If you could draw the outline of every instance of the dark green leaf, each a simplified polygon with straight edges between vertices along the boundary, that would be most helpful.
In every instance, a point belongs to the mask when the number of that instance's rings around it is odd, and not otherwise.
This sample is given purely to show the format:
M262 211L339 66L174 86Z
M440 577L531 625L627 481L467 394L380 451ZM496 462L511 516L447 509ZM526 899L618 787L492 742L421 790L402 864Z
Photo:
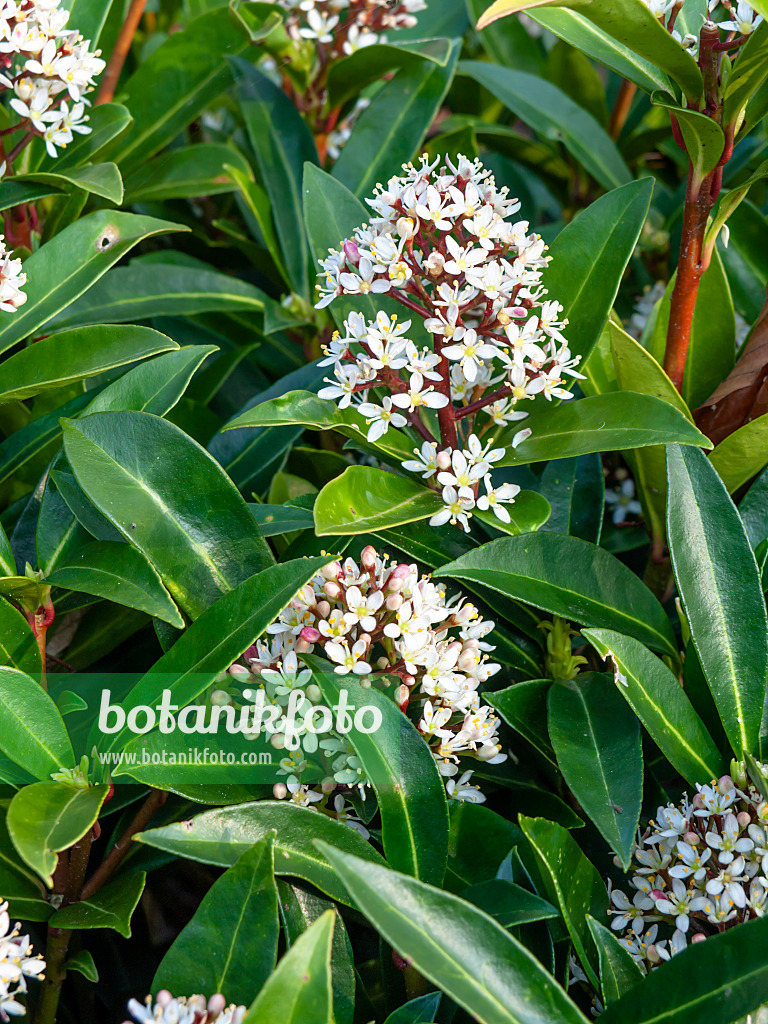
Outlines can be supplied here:
M425 519L438 513L444 506L441 496L413 480L370 467L353 466L325 486L318 496L314 508L315 529L318 536L362 534Z
M113 929L125 938L131 938L131 919L143 892L146 876L144 872L135 872L116 880L89 897L57 911L50 920L54 922L51 927L66 929Z
M517 683L503 690L484 693L484 700L500 714L504 721L523 736L533 747L555 765L556 762L549 735L547 717L547 693L552 684L551 680L539 679Z
M462 898L482 910L505 928L515 927L527 923L559 917L559 911L544 900L513 882L501 879L493 879L471 887L461 894Z
M604 479L601 459L596 453L571 459L555 460L548 463L540 479L541 492L548 501L552 511L550 517L542 527L545 531L572 535L599 545L604 513Z
M44 691L39 683L22 672L12 668L0 668L0 750L39 780L49 781L51 774L75 767L75 760L68 734L60 713L50 696Z
M239 151L233 146L214 143L199 143L193 146L167 150L145 164L136 168L125 181L126 203L143 202L214 195L237 190L237 185L230 171L232 167L247 177L251 174L248 163Z
M588 914L587 923L594 943L598 951L601 989L604 1003L607 1006L615 1002L625 993L643 980L644 976L641 968L615 934Z

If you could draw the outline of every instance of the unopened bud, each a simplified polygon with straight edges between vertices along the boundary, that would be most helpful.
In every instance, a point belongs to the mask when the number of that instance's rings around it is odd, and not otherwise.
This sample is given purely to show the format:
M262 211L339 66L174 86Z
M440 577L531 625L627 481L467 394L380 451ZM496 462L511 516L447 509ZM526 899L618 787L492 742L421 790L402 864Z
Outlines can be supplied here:
M337 583L329 581L324 584L323 589L327 596L333 600L338 599L341 593L341 588Z
M230 696L226 691L218 689L213 692L210 699L212 705L217 706L225 706L230 704L231 700Z
M251 676L250 671L242 665L235 663L230 667L229 672L232 677L239 682L245 682L249 680Z
M371 687L371 678L368 676L364 676L359 679L360 686L367 689Z
M226 1006L226 1002L225 998L222 994L218 993L211 996L208 1002L207 1007L208 1012L212 1015L222 1014Z
M415 235L417 228L416 222L412 218L406 217L401 217L397 222L396 226L399 237L403 239L411 238Z
M355 265L359 263L361 256L359 248L355 241L349 240L344 243L343 250L346 257L349 262Z
M336 780L332 777L327 777L322 780L321 786L322 792L326 794L333 792L337 785Z
M324 600L320 600L317 605L317 612L318 616L322 619L327 619L330 613L331 607L328 601Z
M647 948L646 953L647 959L652 963L658 963L662 960L655 944L650 944Z
M691 938L691 943L694 944L702 942L706 940L706 936L701 933L695 933Z
M719 778L717 785L720 791L724 793L729 792L735 788L734 782L730 775L724 775Z
M396 593L402 589L404 585L404 580L400 579L392 579L391 576L386 585L386 589L391 593Z
M309 700L313 702L318 702L322 697L322 692L320 688L317 684L311 683L306 687L306 695Z
M446 471L450 469L452 464L451 459L451 454L447 451L442 451L437 454L436 461L437 467L442 471Z
M408 686L402 683L397 689L395 696L396 703L399 705L402 711L406 707L410 699L410 690Z
M747 827L751 822L751 816L748 812L742 811L737 814L737 821L739 825L742 829Z
M361 553L361 565L367 570L375 569L377 554L375 548L371 545L367 545Z
M322 635L316 627L306 626L301 631L299 635L301 639L306 641L311 644L318 642L321 638Z
M403 598L401 594L397 593L393 593L386 598L385 605L386 609L391 612L399 610L403 603ZM395 581L401 585L402 587L402 581Z
M312 645L310 642L300 637L299 637L295 644L294 649L297 654L303 654L308 653L310 648Z
M445 264L445 259L441 253L437 252L431 253L426 262L427 273L433 277L439 277L443 272Z
M285 799L288 795L288 791L287 786L281 782L277 783L273 786L273 795L276 799L280 800Z
M320 574L324 579L329 581L337 579L341 572L341 565L337 562L333 562L326 566L321 570Z
M697 793L693 798L691 802L692 807L698 810L705 809L703 798L702 799L701 794Z
M658 889L652 889L651 894L654 900L660 900L665 898L665 895L663 891Z
M700 838L697 833L690 831L685 834L683 838L685 842L692 846L695 846L699 844Z
M385 670L390 667L390 663L387 657L382 656L376 661L377 668L381 670Z
M271 736L270 743L274 748L279 750L284 749L285 745L285 737L283 733L276 733Z

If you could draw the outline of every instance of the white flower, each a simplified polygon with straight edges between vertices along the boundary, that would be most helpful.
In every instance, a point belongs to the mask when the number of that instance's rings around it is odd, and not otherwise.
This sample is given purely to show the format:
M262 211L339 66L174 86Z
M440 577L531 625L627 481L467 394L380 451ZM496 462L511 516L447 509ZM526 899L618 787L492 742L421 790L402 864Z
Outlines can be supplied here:
M493 488L490 475L485 475L484 482L487 493L477 499L477 507L484 511L491 510L497 518L506 523L512 521L509 512L504 508L502 503L512 503L521 488L517 485L506 483L497 488Z
M470 382L474 381L482 364L481 360L487 359L491 360L499 353L495 345L484 343L478 339L477 333L473 328L465 332L460 342L443 348L443 354L450 360L459 361L464 374Z
M347 590L346 601L349 611L344 614L345 621L350 627L359 623L363 630L368 633L373 632L377 624L375 613L379 611L384 602L384 595L382 591L378 590L365 597L357 586L352 586Z
M33 948L28 936L20 934L20 925L12 928L8 910L8 902L0 902L0 1020L7 1021L13 1016L25 1015L26 1010L23 1004L19 1002L17 997L25 994L27 990L26 978L35 978L42 980L46 964L42 956L32 956Z
M367 651L368 645L362 640L357 640L350 649L348 644L333 641L325 644L325 653L330 660L336 663L335 672L341 674L347 674L352 673L365 676L371 672L371 667L363 658Z
M705 885L706 892L712 895L718 895L723 894L728 896L734 906L742 909L746 904L746 895L742 883L747 879L744 873L745 865L744 859L740 855L721 870L715 878L709 880Z
M711 831L706 833L705 840L708 846L715 850L719 850L718 859L721 864L726 865L734 861L735 855L751 852L754 844L751 838L740 837L741 830L735 815L731 813L724 816L721 833Z
M414 454L418 457L414 460L409 460L402 462L403 468L410 472L420 473L425 480L433 476L437 471L437 446L436 442L424 442L420 450L414 448Z
M605 503L613 507L612 519L615 525L619 525L625 521L628 515L642 515L642 507L635 497L635 487L633 479L627 478L621 484L618 490L605 490Z
M427 408L438 409L445 407L449 401L446 396L435 391L432 385L426 386L422 374L413 372L410 379L408 392L394 395L392 401L398 407L412 412L423 406Z
M700 851L681 839L676 845L676 849L683 862L670 868L668 873L674 878L686 878L690 876L697 882L701 882L706 876L705 866L711 856L711 850L707 849Z
M127 1008L136 1024L196 1024L200 1021L210 1024L241 1024L246 1014L246 1006L226 1005L226 1001L222 995L216 994L207 1000L201 995L174 998L168 990L161 990L157 994L155 1003L149 995L143 1003L135 999L130 1000Z
M429 521L430 526L439 526L449 522L453 525L457 523L461 524L465 531L469 533L468 513L474 506L474 496L465 489L461 492L450 486L445 486L442 492L442 498L446 507L432 517Z
M467 458L467 453L457 450L451 454L451 472L443 471L439 473L437 479L442 485L459 489L466 488L473 488L486 473L489 467L485 462L473 463Z
M446 791L448 798L464 802L479 804L484 803L486 799L485 795L480 792L479 787L469 784L469 781L474 773L471 769L463 773L458 779L450 778L446 783Z
M677 878L672 878L672 892L667 891L662 899L655 899L655 906L657 911L662 914L675 917L676 928L683 933L687 932L689 925L689 913L704 910L711 901L695 890L687 890L684 882Z
M471 245L463 247L451 236L447 236L446 243L449 253L452 258L445 263L445 273L458 276L473 269L487 258L486 251L482 247L476 248Z
M750 35L762 20L762 16L755 17L755 13L752 7L744 0L740 0L737 4L735 16L730 20L719 23L718 27L723 30L727 31L736 32L742 35Z
M407 418L392 409L393 403L391 396L384 396L381 407L368 402L362 403L356 408L365 417L369 425L367 440L372 443L378 440L386 433L390 426L401 428L407 425Z

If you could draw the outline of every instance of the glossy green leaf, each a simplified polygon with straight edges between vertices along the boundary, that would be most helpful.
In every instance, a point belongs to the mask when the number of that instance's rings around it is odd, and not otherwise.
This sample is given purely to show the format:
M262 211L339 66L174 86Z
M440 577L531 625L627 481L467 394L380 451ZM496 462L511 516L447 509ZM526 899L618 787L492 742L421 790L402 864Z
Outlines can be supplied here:
M440 66L445 66L451 56L451 45L449 39L437 38L411 42L399 43L394 40L388 43L377 43L360 49L348 56L333 62L330 67L328 77L329 102L333 108L360 94L364 87L381 78L388 72L417 65L423 69L427 67L426 61L431 61Z
M248 36L225 7L211 11L192 21L185 30L172 33L138 68L125 84L120 96L137 120L134 129L109 150L109 157L129 172L170 142L231 84L232 76L225 57L247 52L253 46Z
M283 1024L333 1024L333 996L331 972L331 956L335 917L333 911L328 910L305 933L300 936L283 957L272 975L266 982L243 1019L243 1024L259 1024L263 1021L279 1021Z
M381 866L371 864L323 845L323 850L359 907L391 946L402 956L412 962L416 969L483 1024L583 1024L585 1018L534 956L490 917L466 901Z
M644 58L600 28L580 12L563 7L538 6L527 9L526 13L534 21L592 58L610 68L648 92L652 92L658 89L672 91L669 79L652 61Z
M113 269L85 294L70 305L51 321L51 326L57 328L104 322L118 323L154 317L229 312L263 313L265 295L257 288L230 275L207 269L137 260L128 265Z
M557 764L548 731L547 693L552 684L552 680L544 679L519 682L502 690L484 693L484 701L497 711L507 724L521 734L529 743L552 763Z
M206 893L192 919L176 938L160 964L152 985L153 992L165 988L191 992L196 990L227 993L227 999L239 1004L248 1002L267 980L276 963L279 932L278 897L274 877L273 833L268 833L241 857Z
M146 876L144 872L134 872L121 877L89 897L57 911L50 920L52 927L64 929L113 929L125 938L131 938L131 919L143 892Z
M750 35L746 43L739 52L737 60L724 90L723 117L723 124L730 125L738 122L738 118L748 102L763 83L768 75L768 25L763 21Z
M768 415L763 415L745 424L727 436L710 454L710 460L731 495L763 469L768 461Z
M604 513L604 479L601 459L596 453L571 459L553 460L548 463L540 479L541 492L551 506L551 516L542 527L546 531L572 535L599 545Z
M510 517L509 523L499 518L495 513L489 510L474 509L472 516L493 530L512 535L518 535L533 532L548 523L551 515L551 505L545 496L535 491L524 490L519 492L513 502L503 507Z
M520 826L535 852L550 900L558 905L583 968L593 986L597 987L596 966L597 962L587 920L588 916L605 919L608 908L608 893L599 873L581 850L567 829L542 818L532 818L521 815L519 820Z
M89 112L88 126L91 130L87 135L76 135L71 143L64 149L60 149L55 158L45 155L38 170L60 173L65 169L79 167L91 161L104 150L109 143L123 135L133 121L130 111L120 103L105 103L92 107Z
M303 226L302 181L305 162L318 163L317 150L309 128L283 90L261 71L243 59L231 61L235 76L237 96L264 185L271 202L274 221L290 281L294 289L305 298L309 298L308 249Z
M194 618L221 595L268 565L272 559L247 505L222 469L204 450L178 428L159 417L137 412L106 412L63 423L65 452L78 482L90 500L128 540L138 548L152 564L176 601ZM216 508L213 520L209 510Z
M653 179L646 177L618 188L601 197L576 216L554 239L547 254L553 258L543 274L543 281L550 294L566 308L569 322L567 334L570 350L585 362L595 345L612 308L626 267L634 251L647 216L653 190Z
M410 1000L392 1012L383 1024L427 1024L433 1022L443 993L436 992Z
M78 168L67 171L49 172L37 172L20 175L16 180L50 186L66 191L73 187L99 196L119 206L123 200L123 182L117 166L113 163L108 162Z
M615 670L614 682L663 754L689 784L707 783L723 774L725 764L718 749L676 678L667 666L635 639L609 630L583 630L582 634L601 656L612 660Z
M28 921L46 921L54 910L44 897L42 885L34 873L20 860L11 840L6 826L5 811L0 818L0 888L10 905L10 914L13 918Z
M118 410L130 410L164 416L173 408L184 393L192 377L205 359L218 349L212 345L187 346L145 362L131 369L107 386L88 404L85 414Z
M63 230L29 257L25 262L27 303L15 314L0 313L0 353L31 335L89 288L115 263L143 239L167 232L186 230L179 226L163 220L116 211L102 210L83 218ZM61 267L66 267L66 273L61 273Z
M395 868L415 877L438 885L442 883L447 859L449 822L444 783L431 752L416 729L388 695L371 687L360 691L360 706L364 703L378 709L383 724L369 735L355 728L348 737L375 791L381 817L382 839L387 862ZM314 678L320 686L329 707L337 705L345 682L333 673L317 673Z
M122 703L124 708L156 704L165 688L170 690L178 707L184 707L208 687L219 673L224 671L239 658L323 565L328 563L329 555L313 558L299 559L272 566L251 577L207 608L185 631L149 672L138 681ZM130 730L124 729L110 738L109 747L116 748L132 736ZM104 745L104 736L95 723L89 741L89 749L92 744Z
M325 486L318 496L314 506L315 530L318 536L362 534L425 519L438 513L444 506L441 496L413 480L370 467L352 466Z
M409 161L420 151L423 142L451 84L455 72L460 46L455 40L446 62L442 67L431 60L399 70L395 77L382 88L359 118L333 169L333 175L359 197L371 195L377 182L384 181L400 170L402 164Z
M640 984L644 977L641 967L621 943L617 935L594 918L588 915L587 920L593 942L598 950L601 990L604 1004L608 1006L616 1001L634 986Z
M48 782L51 775L75 767L75 759L70 740L60 712L51 698L33 678L13 668L0 668L0 750L37 779Z
M64 192L55 186L16 181L14 177L0 183L0 210L5 210L24 203L33 203L50 196L63 196Z
M642 800L643 770L640 730L637 718L613 685L612 676L596 673L581 673L573 680L556 682L548 691L549 733L559 767L569 788L620 860L624 870L628 871L634 847Z
M79 973L89 981L96 984L99 980L99 975L92 954L86 950L82 950L65 961L64 968L65 971L75 971Z
M179 347L170 338L146 327L101 325L97 327L81 328L46 337L10 357L3 365L3 377L0 394L0 403L28 398L104 372Z
M764 955L765 945L768 940L768 920L760 919L711 937L704 943L691 945L673 958L662 970L652 972L642 984L642 994L632 990L607 1009L602 1018L605 1024L700 1024L703 1018L710 1024L731 1024L764 1005L768 983L768 967Z
M702 75L694 59L667 31L640 0L568 0L567 4L556 0L496 0L480 22L482 28L499 18L524 11L531 7L563 7L582 14L618 42L626 46L666 73L681 85L686 95L697 102L703 90Z
M105 22L111 7L112 0L64 0L61 6L70 11L69 25L77 27L78 32L86 39L91 40L91 47L95 49Z
M631 174L614 143L599 123L585 110L549 81L523 72L475 61L463 61L459 67L459 72L472 78L486 88L528 126L541 135L562 142L592 176L605 188L614 189L631 181ZM648 185L641 186L649 192ZM605 225L603 220L603 239Z
M0 599L0 665L18 669L38 678L42 670L41 658L36 639L32 630L25 618L19 611L5 600Z
M702 113L679 106L664 95L654 94L652 98L653 103L668 109L677 122L689 157L695 182L699 185L705 176L718 165L725 145L725 136L721 127L715 120Z
M512 882L497 878L480 883L467 889L461 894L462 898L482 910L505 928L516 927L523 924L559 917L559 911L545 900Z
M750 488L742 500L738 509L748 535L753 550L768 537L768 470L764 470Z
M160 577L141 553L129 544L101 541L79 548L65 564L60 564L47 578L48 583L66 589L89 594L129 607L136 608L169 623L177 628L184 628L184 620L164 586Z
M20 789L13 798L8 808L7 825L12 842L21 859L40 876L49 888L53 885L52 875L57 863L57 854L73 845L91 829L109 792L109 786L76 787L62 783L38 782Z
M0 523L0 574L7 576L15 575L16 571L15 561L7 534Z
M252 504L250 507L262 533L266 537L275 536L297 530L312 529L314 525L314 519L311 511L284 505L260 505Z
M768 623L758 568L744 525L714 467L701 452L673 447L668 448L669 505L667 526L671 556L678 588L695 647L727 735L737 757L756 752L765 699L768 670Z
M293 876L307 881L335 900L350 906L350 900L327 859L313 844L314 839L324 840L331 848L355 855L369 865L384 863L371 845L356 831L312 809L300 807L290 802L259 801L254 803L215 809L194 817L191 822L173 824L143 832L138 838L141 843L187 858L222 867L230 867L246 851L273 829L277 830L275 841L275 871L280 875Z
M136 168L125 182L126 202L131 203L215 195L234 191L238 188L229 168L234 168L248 178L251 174L250 166L240 152L233 146L215 143L199 143L193 146L165 151L143 165Z
M620 392L614 392L587 398L565 402L558 406L540 406L526 421L526 426L531 428L533 434L514 449L511 444L516 429L508 428L495 438L495 443L507 447L507 454L497 465L521 465L554 458L562 458L602 451L617 451L657 444L672 443L710 448L711 443L679 410L652 396Z
M577 538L541 532L517 537L504 538L467 553L457 560L441 567L434 576L474 581L506 595L585 625L618 629L667 654L676 655L677 649L670 623L660 603L635 574L605 550Z

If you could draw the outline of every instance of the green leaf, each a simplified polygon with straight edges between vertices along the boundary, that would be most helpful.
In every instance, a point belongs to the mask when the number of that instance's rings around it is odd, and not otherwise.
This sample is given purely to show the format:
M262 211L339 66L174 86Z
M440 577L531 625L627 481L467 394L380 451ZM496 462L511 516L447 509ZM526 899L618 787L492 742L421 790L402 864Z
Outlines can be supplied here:
M386 868L337 851L323 843L322 848L356 903L388 943L420 972L482 1024L584 1024L585 1018L534 956L495 921L468 902Z
M726 767L718 749L676 678L661 661L636 640L609 630L581 630L584 637L603 658L611 658L616 669L614 680L617 687L667 759L689 784L708 783L721 776Z
M604 513L604 479L601 458L596 454L569 459L550 460L541 476L540 483L541 492L551 506L551 516L542 527L545 531L572 535L599 545Z
M662 94L653 94L652 102L669 110L672 117L677 121L690 161L695 187L698 188L706 175L718 165L725 145L725 136L722 128L715 120L702 113L679 106L668 97Z
M305 162L318 163L317 150L309 128L285 93L263 73L244 60L231 60L235 76L237 96L264 185L270 200L276 229L291 285L305 299L309 297L308 250L303 224L302 199L302 179Z
M658 89L672 91L669 79L653 62L644 58L600 28L581 13L562 7L537 6L526 10L528 17L592 58L610 68L648 92L652 92Z
M484 62L462 61L458 73L470 77L486 88L521 120L539 134L561 142L596 180L607 189L614 189L631 181L632 176L611 138L597 121L590 114L554 85L543 78ZM646 208L650 193L647 183L640 186L649 193ZM606 224L614 222L603 220L603 239ZM641 183L633 183L634 191Z
M641 0L569 0L564 4L556 0L496 0L478 25L482 28L504 16L525 11L530 7L563 7L582 14L618 42L632 50L666 73L680 84L689 99L698 102L703 91L703 79L695 60L665 29Z
M177 427L156 416L138 412L104 412L77 421L63 420L65 452L78 482L90 500L151 563L176 601L194 618L219 597L270 563L271 557L244 500L216 461Z
M0 599L0 665L16 668L38 678L42 670L41 658L36 639L31 628L22 614L5 600Z
M553 682L547 679L522 681L499 691L484 693L484 701L497 711L508 725L517 731L537 750L554 765L556 761L549 735L547 716L547 693Z
M551 505L545 496L537 492L524 490L519 492L514 501L504 507L510 517L509 523L501 520L490 510L473 509L472 515L481 522L496 531L513 535L518 535L534 532L548 523L551 515Z
M588 916L605 918L608 910L608 893L598 871L583 853L567 829L541 818L531 818L520 815L520 826L536 854L538 863L551 899L559 906L575 950L592 985L597 989L597 978L595 970L596 959L587 920Z
M624 871L628 871L634 847L642 800L643 764L638 720L613 685L612 676L597 673L580 673L576 679L556 682L549 690L549 733L559 767L569 788L620 860Z
M450 54L443 67L429 60L397 72L393 80L383 86L357 121L352 133L333 169L333 175L359 197L370 195L378 182L387 180L418 153L450 87L456 68L460 44L454 40Z
M768 623L758 568L744 525L714 467L701 452L673 447L667 448L669 489L668 528L670 552L678 588L695 647L731 746L737 757L756 752L768 678Z
M559 917L559 911L546 901L515 883L502 879L493 879L478 884L467 889L461 894L462 898L482 910L505 928L516 927L523 924Z
M192 919L176 938L160 964L152 985L152 991L170 987L176 991L226 992L227 999L238 1004L247 1003L267 980L276 963L279 932L278 897L274 877L273 833L269 833L239 858L238 862L216 881L203 898Z
M50 196L63 196L64 192L54 186L37 184L29 182L20 182L15 178L0 182L0 210L5 210L21 204L32 203Z
M112 0L63 0L61 7L70 10L69 27L78 31L85 39L90 40L90 48L96 49L102 29L110 11Z
M79 548L65 564L61 564L45 579L49 584L70 590L85 593L146 612L180 629L184 628L184 620L164 586L160 577L141 553L129 544L102 541Z
M129 370L102 390L88 405L84 415L100 412L130 410L164 416L173 408L184 393L192 377L205 359L218 349L213 345L192 345L170 352L141 364Z
M123 183L118 167L114 163L108 162L82 167L78 167L68 171L26 173L18 176L14 181L52 186L56 189L69 191L72 187L99 196L119 206L123 200Z
M192 701L224 671L246 651L319 569L328 563L330 556L321 556L273 565L251 577L206 609L186 630L145 676L136 683L121 705L127 710L140 705L154 705L167 687L177 705L182 708ZM124 728L110 739L109 748L117 747L133 735ZM95 722L88 744L88 750L94 744L104 745L104 737Z
M250 508L264 537L276 536L298 530L312 529L314 525L314 519L311 511L284 505L272 505L250 504Z
M193 20L186 29L173 33L143 62L125 84L120 96L136 118L136 127L109 151L109 156L129 173L170 142L231 84L233 78L224 55L233 56L251 50L251 41L241 26L231 17L228 9L224 7L205 14Z
M716 446L709 458L729 493L733 494L768 463L768 415L762 415L735 430Z
M22 860L40 876L50 889L53 884L53 875L57 862L57 854L73 845L91 829L109 792L109 786L96 786L85 788L50 782L39 782L24 787L15 794L8 808L7 825L12 842Z
M417 878L440 885L443 880L447 858L449 824L445 788L432 753L421 735L388 695L372 688L353 691L361 694L361 701L378 709L382 724L370 735L353 728L348 737L376 794L381 818L382 838L386 860L393 867ZM336 674L328 672L314 676L322 691L328 706L335 706L339 701L343 683Z
M383 1024L426 1024L434 1021L440 1002L442 993L436 992L410 1000L392 1012Z
M440 568L434 575L474 581L506 595L585 625L612 628L636 637L659 651L676 656L677 650L671 625L660 603L635 574L605 550L577 538L541 532L522 536L506 538L485 545Z
M728 126L736 124L747 103L763 84L768 74L768 25L764 20L750 35L740 52L724 91L723 114L723 124Z
M445 506L439 494L426 488L413 480L370 467L352 466L322 489L314 505L315 530L318 536L362 534L425 519L437 513Z
M532 435L513 449L511 443L517 429L508 428L495 437L494 443L507 448L507 454L497 465L522 465L544 460L568 457L602 451L617 451L657 444L672 443L708 448L712 447L711 442L677 409L652 396L618 392L565 402L557 406L541 407L530 415L525 425L532 430Z
M756 549L761 542L768 538L768 469L764 471L752 485L740 503L738 510L743 522L752 547Z
M0 818L0 888L10 905L10 913L13 918L29 921L47 921L54 910L43 896L43 887L33 872L22 863L14 848L6 827L5 812Z
M327 859L313 844L313 838L323 840L332 848L355 854L370 866L383 863L380 856L356 831L312 809L300 807L290 802L263 801L216 809L197 816L190 822L176 823L140 833L139 841L155 848L194 860L229 868L246 851L273 829L277 830L275 841L275 872L280 875L294 876L309 882L335 900L350 906L350 900Z
M64 963L64 971L76 971L81 974L90 982L95 983L99 982L99 975L92 954L86 950L82 950Z
M179 348L170 338L146 327L133 326L125 327L101 325L97 327L82 328L47 337L11 356L3 365L3 376L0 403L29 398L46 391L55 389L150 356Z
M416 65L422 68L428 67L426 62L430 61L441 67L446 66L451 54L451 42L444 38L436 38L403 43L375 43L331 63L328 75L329 104L334 108L359 95L366 86L382 78L387 72Z
M765 1002L768 971L764 953L768 935L768 920L762 918L710 937L703 943L691 945L673 958L661 971L653 971L642 983L642 996L636 991L630 991L606 1010L602 1017L603 1024L699 1024L704 1019L709 1024L731 1024L759 1008Z
M568 318L568 342L573 355L582 355L582 362L586 362L596 343L613 305L625 270L634 251L647 216L654 186L654 179L646 177L617 188L601 197L576 216L556 237L549 248L551 262L543 274L543 282L550 296L562 304Z
M262 313L264 308L264 293L257 288L232 276L209 269L136 260L129 265L113 269L82 297L71 304L50 322L50 326L57 328L104 322L117 323L154 317L229 312Z
M608 1006L616 1001L635 985L641 984L644 977L642 969L616 935L598 921L588 915L587 922L594 943L598 951L601 989L604 1004Z
M146 876L144 872L134 872L120 877L89 897L57 911L50 920L52 927L77 930L111 928L125 938L131 938L131 919L143 892Z
M1 523L0 525L0 573L6 576L11 576L15 575L16 571L15 559L13 555L9 540Z
M335 914L329 909L305 933L300 936L283 957L272 975L266 982L243 1019L243 1024L259 1024L263 1021L279 1021L283 1024L333 1024L333 997L331 973L331 956Z
M235 191L238 186L231 172L233 168L246 177L250 177L251 171L246 159L234 146L215 143L198 143L193 146L167 150L133 171L125 181L126 203L146 202L214 195Z
M13 668L0 668L0 750L39 780L50 780L51 774L75 767L75 758L67 731L59 711L51 698L33 678Z
M155 235L185 229L170 222L123 212L103 210L84 217L60 232L25 261L24 268L28 278L26 289L27 301L21 310L13 314L0 313L0 352L4 352L19 341L31 335L89 288L115 263L142 240Z

